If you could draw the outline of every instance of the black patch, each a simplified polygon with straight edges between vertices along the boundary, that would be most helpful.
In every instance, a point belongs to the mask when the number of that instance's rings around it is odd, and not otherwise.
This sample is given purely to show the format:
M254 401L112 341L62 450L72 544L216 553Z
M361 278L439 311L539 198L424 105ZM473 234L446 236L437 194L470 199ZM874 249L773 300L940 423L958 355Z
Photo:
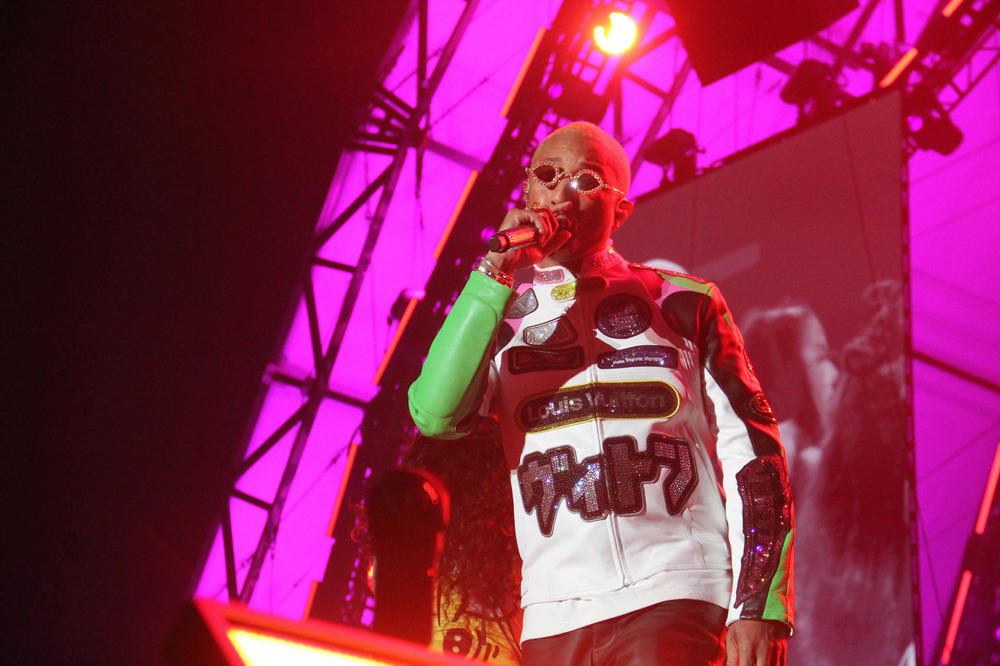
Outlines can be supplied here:
M641 345L611 352L601 353L598 358L598 367L602 369L613 369L635 367L659 367L675 369L678 367L678 350L672 347L655 345Z
M649 327L651 320L651 312L647 302L631 294L617 294L604 300L595 310L595 322L598 329L610 338L623 339L632 337L641 333Z
M525 432L536 432L601 418L670 418L679 408L679 394L675 388L663 382L648 381L643 382L597 383L565 388L535 396L524 400L517 409L517 425Z
M535 512L540 532L546 537L551 536L559 503L564 499L568 509L587 521L601 520L611 512L621 515L641 513L646 507L642 485L655 481L662 467L669 470L662 486L666 505L671 515L678 515L699 481L690 445L683 440L653 433L648 437L646 451L639 452L633 437L613 437L604 441L602 454L588 457L577 464L575 450L568 446L555 447L542 453L534 452L525 457L517 472L523 507L528 514Z
M779 456L769 456L753 459L736 474L739 494L743 504L743 516L744 546L735 602L737 606L746 602L741 617L760 617L771 582L777 570L785 539L791 528L791 493L784 460Z
M667 324L686 339L697 342L700 314L706 297L702 294L690 291L682 291L671 294L664 299L661 305L661 312Z
M568 318L560 317L552 320L525 328L522 337L525 343L532 346L559 346L571 344L577 340L577 334Z
M543 370L566 369L579 368L583 366L583 347L576 346L564 349L550 350L519 347L514 347L506 351L508 358L508 366L512 374L519 374Z
M750 414L753 419L761 423L773 425L778 422L771 408L762 391L758 391L752 395L748 401L747 407Z
M509 342L513 339L515 332L512 326L505 321L500 324L497 335L497 345L496 349L499 350L505 348Z
M529 288L528 290L521 294L507 310L505 314L505 318L516 319L522 318L536 310L538 306L538 301L536 296L534 290Z

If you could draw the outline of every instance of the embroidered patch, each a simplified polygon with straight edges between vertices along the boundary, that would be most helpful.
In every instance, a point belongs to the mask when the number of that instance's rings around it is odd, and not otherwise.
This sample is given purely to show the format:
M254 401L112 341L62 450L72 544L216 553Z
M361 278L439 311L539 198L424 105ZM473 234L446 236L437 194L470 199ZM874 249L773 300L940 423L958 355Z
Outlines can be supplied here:
M743 506L743 526L745 543L741 561L741 570L738 582L735 602L737 606L762 593L766 593L777 570L785 539L791 528L791 493L784 461L780 456L774 455L754 459L745 465L736 475L738 489ZM751 602L755 606L763 607L763 598Z
M655 345L642 345L600 354L598 358L598 367L602 369L613 369L633 367L661 367L674 369L678 368L678 350L672 347Z
M533 346L559 346L571 344L577 339L577 333L568 319L561 317L546 322L525 328L523 334L523 339L526 344Z
M548 271L544 271L536 269L534 275L534 281L539 284L551 284L560 282L563 278L563 269L556 269Z
M617 294L604 300L597 308L595 314L596 328L609 337L617 339L623 339L635 336L644 331L649 327L651 320L651 312L648 304L636 296L629 294Z
M679 407L679 394L672 385L662 382L649 381L645 382L594 383L565 388L528 398L521 403L517 411L517 424L525 432L536 432L601 418L623 419L632 418L668 418L674 415Z
M575 450L567 445L526 455L517 472L522 504L528 514L535 512L540 532L547 537L552 535L556 515L560 501L565 500L567 509L579 515L587 522L602 519L611 512L620 515L638 514L645 509L645 496L641 486L655 481L662 467L669 470L662 485L666 506L672 515L679 514L697 484L698 476L690 445L683 440L654 433L648 437L646 451L638 452L635 438L629 437L613 437L604 441L602 454L588 457L577 464Z
M543 370L568 369L579 368L583 366L583 349L577 346L564 349L550 350L516 347L507 350L508 360L508 366L512 374L518 374Z
M751 417L759 422L767 424L776 424L777 420L763 392L758 391L752 395L748 402L748 406Z
M529 289L521 294L507 310L505 314L505 318L514 319L522 318L527 315L536 310L538 306L538 301L533 289Z
M556 301L568 300L574 298L576 294L577 282L573 281L571 282L554 287L551 292L551 297Z

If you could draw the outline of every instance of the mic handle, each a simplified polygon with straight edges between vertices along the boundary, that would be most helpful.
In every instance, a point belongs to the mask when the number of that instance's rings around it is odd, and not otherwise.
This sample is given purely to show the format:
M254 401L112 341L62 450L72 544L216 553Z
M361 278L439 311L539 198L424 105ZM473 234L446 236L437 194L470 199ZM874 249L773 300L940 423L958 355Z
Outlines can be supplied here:
M488 240L487 244L490 251L500 253L534 244L537 242L537 229L531 225L525 225L514 228L501 231L495 234Z

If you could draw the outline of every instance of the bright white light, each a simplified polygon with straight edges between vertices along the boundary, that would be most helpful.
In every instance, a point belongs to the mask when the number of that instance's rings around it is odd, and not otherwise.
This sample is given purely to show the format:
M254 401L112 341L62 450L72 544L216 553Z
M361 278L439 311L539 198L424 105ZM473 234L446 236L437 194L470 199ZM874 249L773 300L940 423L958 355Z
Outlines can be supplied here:
M284 666L288 664L294 664L298 666L367 666L384 665L390 662L346 654L332 647L326 649L254 632L232 628L227 633L230 640L245 663L251 666Z
M631 47L637 37L637 28L635 22L626 14L619 12L613 12L609 14L610 29L598 25L593 31L594 41L601 50L610 54L621 54Z

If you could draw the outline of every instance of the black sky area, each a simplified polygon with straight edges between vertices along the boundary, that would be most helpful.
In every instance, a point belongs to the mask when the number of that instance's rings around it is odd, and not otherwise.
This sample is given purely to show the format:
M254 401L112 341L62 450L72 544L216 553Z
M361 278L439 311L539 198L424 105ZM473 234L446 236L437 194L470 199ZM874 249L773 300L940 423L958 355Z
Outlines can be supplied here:
M263 370L275 345L305 248L356 113L368 99L375 68L406 4L400 0L301 3L181 2L24 3L5 7L3 160L5 361L8 367L5 430L7 527L5 663L158 664L165 635L178 613L226 490Z

